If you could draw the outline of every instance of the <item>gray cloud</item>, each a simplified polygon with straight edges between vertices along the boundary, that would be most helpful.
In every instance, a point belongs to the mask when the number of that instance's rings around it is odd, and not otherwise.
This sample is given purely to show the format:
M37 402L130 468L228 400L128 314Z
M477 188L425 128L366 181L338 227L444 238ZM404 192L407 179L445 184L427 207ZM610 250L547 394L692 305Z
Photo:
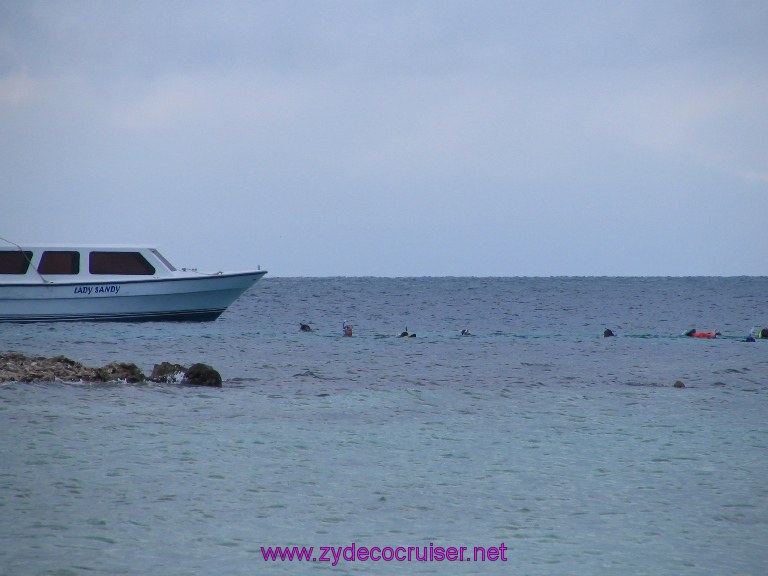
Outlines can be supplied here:
M765 78L768 10L761 2L542 2L296 2L10 2L0 8L0 185L4 196L0 235L17 240L155 241L185 263L221 268L261 263L278 275L603 274L765 274L766 246L758 237L768 211L768 82ZM204 235L194 225L205 221Z

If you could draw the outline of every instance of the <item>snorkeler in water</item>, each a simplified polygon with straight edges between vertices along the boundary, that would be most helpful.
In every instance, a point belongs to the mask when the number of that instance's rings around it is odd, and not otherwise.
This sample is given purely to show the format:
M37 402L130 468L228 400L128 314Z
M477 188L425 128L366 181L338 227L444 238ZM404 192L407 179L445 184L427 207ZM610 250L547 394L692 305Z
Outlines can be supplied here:
M411 338L417 336L414 334L412 334L408 332L408 329L406 325L405 330L405 331L404 331L399 334L398 337L403 338Z
M699 332L695 329L691 329L683 334L688 337L708 339L714 339L722 334L716 331L708 332Z

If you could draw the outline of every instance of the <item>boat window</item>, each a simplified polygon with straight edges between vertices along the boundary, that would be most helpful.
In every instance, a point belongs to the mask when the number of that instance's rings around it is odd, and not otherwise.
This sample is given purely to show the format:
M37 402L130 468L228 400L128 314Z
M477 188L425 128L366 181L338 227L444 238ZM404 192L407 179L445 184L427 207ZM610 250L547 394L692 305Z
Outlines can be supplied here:
M78 274L80 267L80 256L78 251L45 251L42 255L38 269L39 274L55 275L58 274Z
M91 274L128 275L151 275L155 274L155 268L145 259L143 255L137 252L90 252L89 269Z
M16 274L21 275L26 274L30 264L32 256L32 252L15 250L13 251L4 250L0 252L0 274Z

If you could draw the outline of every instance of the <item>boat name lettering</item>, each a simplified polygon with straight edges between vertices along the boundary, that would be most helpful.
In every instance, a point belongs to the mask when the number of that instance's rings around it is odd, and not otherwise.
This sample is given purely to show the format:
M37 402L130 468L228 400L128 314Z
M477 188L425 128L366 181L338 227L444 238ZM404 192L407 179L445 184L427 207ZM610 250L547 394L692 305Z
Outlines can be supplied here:
M106 293L117 294L120 289L120 285L106 285L104 286L77 286L73 289L75 294L85 294L89 295L93 294Z

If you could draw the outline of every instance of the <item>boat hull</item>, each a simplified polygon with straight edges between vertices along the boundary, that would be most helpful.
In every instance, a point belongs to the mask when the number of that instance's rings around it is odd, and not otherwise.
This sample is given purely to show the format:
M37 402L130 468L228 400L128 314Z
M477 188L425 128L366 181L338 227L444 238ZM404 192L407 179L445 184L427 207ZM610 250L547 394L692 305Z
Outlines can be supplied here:
M113 321L133 322L156 321L213 321L246 290L262 277L267 271L194 276L194 277L132 280L114 279L102 282L74 282L0 285L0 322L30 323L34 322L89 321Z

